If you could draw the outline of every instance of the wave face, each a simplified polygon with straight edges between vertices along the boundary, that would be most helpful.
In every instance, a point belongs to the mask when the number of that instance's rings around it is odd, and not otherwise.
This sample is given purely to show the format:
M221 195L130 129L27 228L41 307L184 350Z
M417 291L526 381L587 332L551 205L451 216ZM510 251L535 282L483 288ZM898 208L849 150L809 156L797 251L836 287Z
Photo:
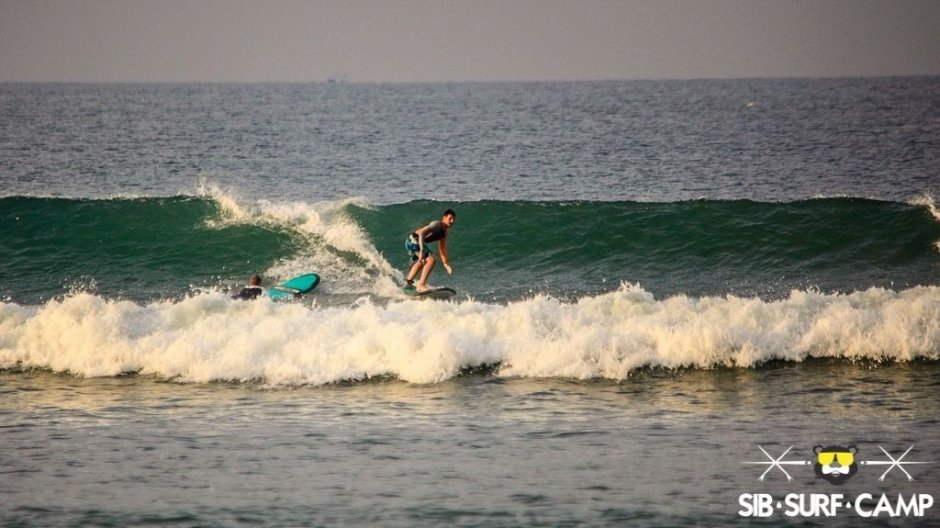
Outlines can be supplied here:
M0 217L7 227L0 235L3 302L0 306L0 369L41 368L87 376L110 376L133 372L183 381L260 380L271 385L320 383L385 376L421 383L446 380L468 369L490 364L500 375L622 379L640 367L754 367L777 359L799 361L812 357L901 361L938 358L940 350L940 226L932 200L911 204L840 198L778 203L703 201L668 203L612 202L415 202L375 207L358 198L318 203L240 200L213 189L201 197L84 199L13 197L0 199ZM460 303L402 301L396 285L407 262L402 243L408 231L435 218L447 206L459 211L449 247L455 275L436 271L432 282L456 287ZM303 303L232 302L227 294L249 274L261 272L271 281L310 271L321 273L323 285Z
M0 199L3 225L9 226L0 236L0 251L10 256L3 264L4 294L18 300L34 302L72 291L93 291L109 297L158 298L188 290L190 285L207 285L220 275L235 273L242 276L251 268L245 264L258 255L269 260L293 251L290 238L285 233L253 226L233 225L213 229L206 220L218 216L219 208L215 202L192 198L87 200L13 197Z
M875 286L897 290L936 283L940 272L940 223L932 215L933 203L909 204L845 198L820 199L787 203L702 201L667 203L613 202L469 202L454 204L421 201L376 207L355 199L310 204L301 202L240 201L216 190L202 197L90 200L20 197L0 198L0 219L7 228L0 233L1 296L12 302L35 304L77 291L142 302L182 297L197 289L232 288L253 273L264 273L271 281L314 270L324 276L323 293L389 295L409 262L402 246L407 233L454 206L459 218L451 236L450 253L457 273L448 278L439 269L434 278L478 299L505 303L541 293L568 299L612 291L622 282L638 283L659 297L678 294L784 297L794 288L846 293Z
M459 280L480 297L500 296L508 286L510 298L534 291L568 296L609 291L623 281L638 282L658 295L686 294L703 295L731 293L783 297L796 287L848 292L877 285L894 289L936 283L940 266L940 225L926 206L847 198L833 198L784 203L762 203L746 201L700 201L669 203L614 202L474 202L457 204L458 217L450 250L458 265L472 270ZM445 209L445 203L416 202L354 211L383 254L401 255L402 235Z
M377 274L368 265L384 265L353 224L344 218L348 201L314 204L255 202L243 205L220 193L214 196L161 198L125 198L101 200L22 197L0 198L0 219L8 228L0 234L0 252L7 256L0 264L0 272L6 279L0 287L0 294L9 301L33 304L76 292L91 292L110 299L129 299L141 302L179 298L204 289L229 288L253 273L266 272L274 280L313 270L334 276L333 286L349 278L367 282L363 274ZM362 292L367 287L355 282Z

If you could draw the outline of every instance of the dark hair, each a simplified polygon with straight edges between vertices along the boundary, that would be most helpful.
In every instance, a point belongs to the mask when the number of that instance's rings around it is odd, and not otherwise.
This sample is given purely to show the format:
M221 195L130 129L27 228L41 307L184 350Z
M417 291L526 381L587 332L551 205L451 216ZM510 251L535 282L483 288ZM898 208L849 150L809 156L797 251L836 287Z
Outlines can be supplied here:
M260 275L254 274L256 275L252 275L249 279L249 285L254 286L261 286L262 284L262 279Z
M456 212L452 209L448 209L446 210L445 210L442 216L442 217L447 216L454 216L456 219Z

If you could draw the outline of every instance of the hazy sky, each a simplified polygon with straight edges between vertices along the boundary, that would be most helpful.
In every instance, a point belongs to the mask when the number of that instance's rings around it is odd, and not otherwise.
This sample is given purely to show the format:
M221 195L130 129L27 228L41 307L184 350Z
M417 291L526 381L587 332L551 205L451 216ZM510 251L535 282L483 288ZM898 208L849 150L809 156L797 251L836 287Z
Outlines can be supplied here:
M0 0L0 81L316 81L338 76L354 81L552 80L940 74L940 0L369 0Z

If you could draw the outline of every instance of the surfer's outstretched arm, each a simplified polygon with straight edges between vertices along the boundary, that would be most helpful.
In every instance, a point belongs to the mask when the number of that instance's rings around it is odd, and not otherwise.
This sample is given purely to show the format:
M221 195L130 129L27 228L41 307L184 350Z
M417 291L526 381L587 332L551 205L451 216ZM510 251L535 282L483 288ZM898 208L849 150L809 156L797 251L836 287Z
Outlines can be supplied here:
M446 236L440 240L439 245L439 252L441 257L441 261L448 274L451 275L453 271L450 265L447 250L447 238Z

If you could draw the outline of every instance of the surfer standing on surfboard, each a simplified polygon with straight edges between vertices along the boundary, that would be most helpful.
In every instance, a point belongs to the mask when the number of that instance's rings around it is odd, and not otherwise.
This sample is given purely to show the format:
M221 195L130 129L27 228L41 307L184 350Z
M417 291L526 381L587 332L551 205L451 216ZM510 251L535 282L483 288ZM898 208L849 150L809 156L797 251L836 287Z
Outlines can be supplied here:
M412 259L413 264L406 277L406 288L414 287L417 292L428 291L427 280L437 260L426 244L438 242L442 263L450 276L452 271L447 254L447 236L456 219L456 212L448 208L443 214L441 219L434 221L429 224L414 231L406 241L405 246ZM420 271L420 279L414 284L415 277Z

